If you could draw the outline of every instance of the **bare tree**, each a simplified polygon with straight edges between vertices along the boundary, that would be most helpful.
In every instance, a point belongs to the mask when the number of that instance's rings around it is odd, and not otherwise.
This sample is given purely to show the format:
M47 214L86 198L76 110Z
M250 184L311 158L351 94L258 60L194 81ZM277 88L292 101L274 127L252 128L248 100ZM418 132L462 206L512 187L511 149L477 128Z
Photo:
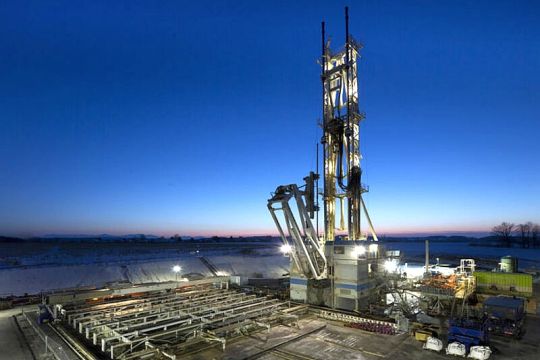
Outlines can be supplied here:
M504 222L492 228L492 232L500 239L502 245L508 247L512 246L511 245L511 235L513 230L515 226L513 223L508 223Z
M523 248L530 247L530 239L531 227L533 226L531 222L528 222L524 224L518 224L516 227L515 231L518 236L519 236L521 245Z
M540 233L540 225L536 224L532 224L530 231L532 246L535 247L539 245L537 244Z

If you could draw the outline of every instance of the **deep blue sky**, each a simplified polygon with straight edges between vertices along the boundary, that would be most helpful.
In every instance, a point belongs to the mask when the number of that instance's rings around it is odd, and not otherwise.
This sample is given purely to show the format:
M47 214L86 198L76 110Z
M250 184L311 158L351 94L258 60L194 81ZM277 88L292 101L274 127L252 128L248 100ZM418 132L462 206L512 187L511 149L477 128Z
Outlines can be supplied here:
M27 236L53 233L256 234L275 232L265 202L277 185L300 181L315 164L314 148L320 136L315 122L320 116L320 70L316 62L320 52L320 21L324 19L335 46L343 44L343 2L225 1L30 1L1 1L0 7L0 233ZM540 221L540 5L534 1L376 1L350 1L351 33L365 45L360 70L361 106L367 117L362 126L364 179L371 187L366 200L379 233L485 230L502 221Z

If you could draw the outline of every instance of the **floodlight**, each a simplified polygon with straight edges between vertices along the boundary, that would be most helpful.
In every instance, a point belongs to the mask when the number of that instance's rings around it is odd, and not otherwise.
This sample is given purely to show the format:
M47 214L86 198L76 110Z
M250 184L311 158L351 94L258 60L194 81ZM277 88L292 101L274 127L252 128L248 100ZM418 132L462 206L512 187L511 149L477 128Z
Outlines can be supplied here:
M354 257L360 256L365 254L366 252L366 248L364 246L358 245L356 246L355 246L352 253Z
M292 249L291 245L287 244L283 244L280 248L280 251L284 254L289 254L292 250Z
M390 272L396 272L398 268L398 264L397 260L393 259L389 259L384 262L384 267L385 271Z

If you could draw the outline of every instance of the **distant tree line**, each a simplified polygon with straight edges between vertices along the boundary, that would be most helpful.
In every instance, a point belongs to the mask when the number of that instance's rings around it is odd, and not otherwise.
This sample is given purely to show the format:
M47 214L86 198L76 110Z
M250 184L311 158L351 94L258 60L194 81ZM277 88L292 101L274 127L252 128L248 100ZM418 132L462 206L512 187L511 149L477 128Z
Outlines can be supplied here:
M168 239L171 241L185 243L214 243L241 242L266 242L277 241L278 239L277 237L267 236L236 236L238 237L230 236L213 236L204 238L200 237L195 238L193 237L183 237L177 234L175 234Z
M504 222L492 228L492 232L499 240L500 245L506 247L511 247L515 244L520 246L523 248L540 247L540 225L535 223L529 222L518 224Z

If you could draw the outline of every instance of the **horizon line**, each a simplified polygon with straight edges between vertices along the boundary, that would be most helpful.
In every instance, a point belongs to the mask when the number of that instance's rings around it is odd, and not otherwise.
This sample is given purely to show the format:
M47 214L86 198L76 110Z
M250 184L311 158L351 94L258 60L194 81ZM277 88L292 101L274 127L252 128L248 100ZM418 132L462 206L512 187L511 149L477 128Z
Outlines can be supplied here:
M188 232L184 234L179 233L171 234L157 234L143 232L123 233L110 233L106 232L98 233L80 233L76 234L59 232L60 233L54 233L35 235L31 234L25 235L21 234L15 235L0 234L0 237L9 237L23 239L56 238L96 238L104 236L118 238L140 236L162 238L172 238L177 235L183 238L202 238L223 237L231 237L235 238L244 237L277 237L281 236L277 232L257 233L241 233L237 232L208 234L200 233L199 234ZM489 230L474 229L476 230L449 230L427 231L402 231L380 232L378 235L379 238L388 237L417 237L440 236L457 236L480 237L488 236L493 233Z

